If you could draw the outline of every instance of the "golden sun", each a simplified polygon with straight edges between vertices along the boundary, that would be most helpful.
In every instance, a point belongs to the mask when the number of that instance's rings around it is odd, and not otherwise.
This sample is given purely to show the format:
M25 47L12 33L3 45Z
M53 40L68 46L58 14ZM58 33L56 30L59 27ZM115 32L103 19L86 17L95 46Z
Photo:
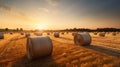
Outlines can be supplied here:
M41 30L45 29L45 25L43 24L39 24L39 26L38 24L36 28L40 30Z

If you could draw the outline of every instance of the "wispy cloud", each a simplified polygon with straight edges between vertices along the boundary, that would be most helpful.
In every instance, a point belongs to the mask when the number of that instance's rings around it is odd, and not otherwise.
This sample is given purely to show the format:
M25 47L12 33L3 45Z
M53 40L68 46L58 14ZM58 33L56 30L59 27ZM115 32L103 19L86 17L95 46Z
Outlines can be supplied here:
M46 0L47 3L52 6L57 6L58 4L57 0Z
M0 5L0 10L4 12L5 13L10 16L10 15L16 17L14 18L18 18L26 21L30 21L31 20L30 17L27 16L24 12L20 11L13 7L8 6L4 4L5 5L1 4Z
M11 10L11 7L4 5L0 4L0 9L1 9L9 11Z
M50 12L49 9L45 8L38 8L38 10L48 13Z

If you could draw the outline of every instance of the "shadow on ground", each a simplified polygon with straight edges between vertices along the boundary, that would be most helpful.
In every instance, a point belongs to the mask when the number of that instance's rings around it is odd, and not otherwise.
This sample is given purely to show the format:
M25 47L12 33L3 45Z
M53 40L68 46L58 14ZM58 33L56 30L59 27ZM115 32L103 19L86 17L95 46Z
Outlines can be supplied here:
M120 50L117 50L104 47L100 46L92 45L88 46L85 46L85 48L88 48L93 50L98 51L102 53L103 53L117 57L119 57L120 59Z
M69 40L74 40L72 39L63 37L59 37L62 39Z
M23 37L19 38L12 39L9 41L14 41L26 38L27 37Z
M13 62L11 67L57 67L57 63L55 63L55 62L52 58L51 56L47 57L40 58L33 60L32 61L28 60L26 56L25 56L19 60Z

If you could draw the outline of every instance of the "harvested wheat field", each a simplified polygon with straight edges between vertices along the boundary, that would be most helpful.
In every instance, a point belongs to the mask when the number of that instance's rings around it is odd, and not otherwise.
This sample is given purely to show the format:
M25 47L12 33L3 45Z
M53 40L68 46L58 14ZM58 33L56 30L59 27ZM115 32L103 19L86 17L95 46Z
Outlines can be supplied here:
M120 67L120 0L0 0L0 67Z
M21 35L17 33L16 33L12 35L8 34L5 34L5 39L1 39L0 42L0 67L120 67L120 34L115 35L117 36L112 36L111 34L104 36L106 37L101 37L92 33L89 34L92 36L92 42L90 46L78 46L74 44L72 33L62 35L62 33L59 38L55 38L53 34L49 35L47 35L52 39L53 47L53 51L51 56L44 57L33 60L28 60L26 54L26 45L27 37L26 39L25 35ZM32 32L32 35L30 36L35 36ZM47 36L46 34L43 34L43 36Z

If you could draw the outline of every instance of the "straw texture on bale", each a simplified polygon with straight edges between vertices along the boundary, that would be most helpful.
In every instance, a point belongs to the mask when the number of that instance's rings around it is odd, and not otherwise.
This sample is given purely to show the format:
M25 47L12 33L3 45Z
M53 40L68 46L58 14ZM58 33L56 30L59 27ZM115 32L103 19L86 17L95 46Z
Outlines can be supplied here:
M76 45L87 46L85 45L90 45L91 43L91 35L90 37L89 33L78 33L80 34L76 34L74 37L74 42Z
M0 39L4 39L4 33L2 32L0 32Z
M104 37L105 37L106 32L105 34L105 32L101 32L100 31L99 36Z
M52 53L53 48L52 41L48 36L35 36L33 37L28 37L27 42L27 56L29 60L33 60L37 58L45 57L51 55Z
M26 33L26 35L24 36L29 37L30 35L30 33Z
M59 32L55 32L54 35L54 37L60 37L60 36Z
M42 36L44 34L41 32L35 32L34 34L37 36Z
M73 36L77 35L79 33L77 32L73 32L72 35Z

